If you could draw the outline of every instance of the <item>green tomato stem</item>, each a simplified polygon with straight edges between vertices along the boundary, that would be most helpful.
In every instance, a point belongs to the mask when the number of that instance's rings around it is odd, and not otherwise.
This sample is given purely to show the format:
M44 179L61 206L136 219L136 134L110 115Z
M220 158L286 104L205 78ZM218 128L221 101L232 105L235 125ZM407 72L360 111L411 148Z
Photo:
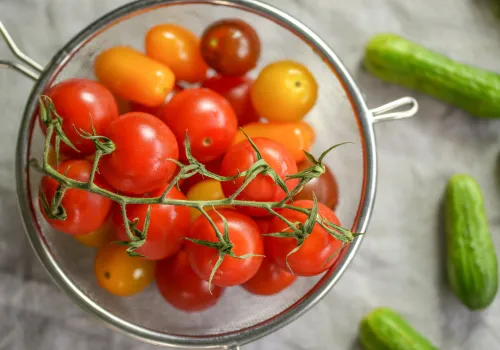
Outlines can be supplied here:
M150 221L151 205L164 205L183 206L197 209L208 221L212 227L219 243L205 241L189 240L219 250L219 260L211 275L212 279L218 267L226 255L236 257L232 251L233 244L229 240L229 230L227 220L214 208L222 206L244 206L264 209L287 224L292 232L284 232L270 235L277 237L293 237L297 239L299 245L288 254L291 255L297 251L316 223L325 229L329 234L345 243L351 242L356 237L353 233L320 217L318 211L316 197L311 209L294 206L286 203L287 199L299 192L304 185L312 179L321 176L324 172L324 166L321 162L325 155L337 146L333 146L323 153L318 160L306 152L307 157L313 161L313 165L299 173L288 176L286 180L294 178L301 180L290 193L284 182L262 157L255 143L247 136L249 141L256 152L257 160L255 164L247 170L232 177L226 177L215 174L209 171L192 156L189 141L186 134L185 147L186 153L189 164L185 165L175 160L166 160L175 162L181 169L160 197L129 197L102 188L95 184L95 175L100 160L103 155L112 153L115 149L113 141L101 136L96 135L93 127L93 135L82 131L81 137L93 140L96 151L89 180L85 182L72 179L60 173L50 165L48 158L52 138L56 132L56 139L65 143L69 146L75 148L62 130L62 119L57 113L52 102L48 97L41 98L42 121L47 126L43 158L42 172L59 183L58 194L53 200L51 207L52 211L65 212L61 205L63 196L67 189L78 189L103 196L120 204L126 234L130 242L119 242L128 246L127 252L133 256L141 256L133 251L138 248L145 242ZM178 186L179 180L186 178L198 174L220 181L231 181L240 177L244 177L244 182L230 197L218 200L187 200L167 198L168 193L174 186ZM262 202L235 199L248 185L259 174L273 179L287 194L287 198L279 202ZM149 205L142 231L137 228L138 220L130 221L127 216L126 206L131 204ZM306 223L293 223L275 210L280 208L292 210L305 214L307 218ZM204 207L213 207L224 223L224 232L221 232ZM56 148L56 158L60 147ZM49 105L45 108L44 102Z

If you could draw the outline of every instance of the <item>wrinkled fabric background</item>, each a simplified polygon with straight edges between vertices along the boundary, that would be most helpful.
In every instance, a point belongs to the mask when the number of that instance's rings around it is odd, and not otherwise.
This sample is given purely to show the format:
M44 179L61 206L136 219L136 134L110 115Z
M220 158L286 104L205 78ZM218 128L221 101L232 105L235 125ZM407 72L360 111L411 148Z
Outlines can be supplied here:
M449 292L444 279L442 251L442 233L439 214L446 179L455 172L468 172L477 178L483 188L493 236L500 252L500 185L496 176L500 169L500 121L477 120L456 109L417 93L383 83L368 75L360 66L364 43L374 33L384 31L396 32L465 62L500 72L500 19L494 17L489 0L353 0L349 1L325 0L266 0L272 4L295 16L319 34L337 53L363 90L370 106L374 107L405 95L415 96L421 105L418 118L376 125L379 161L378 194L369 232L355 260L334 290L310 312L283 329L243 348L248 349L359 349L357 342L358 324L363 315L376 306L387 305L399 310L418 329L443 350L491 350L500 348L500 299L484 312L470 313ZM156 349L105 327L79 309L55 286L34 255L24 234L15 195L14 152L19 122L32 82L13 71L0 71L0 349L19 350ZM24 51L43 64L70 38L95 18L124 3L120 0L0 0L0 18ZM13 58L6 46L0 42L0 58Z

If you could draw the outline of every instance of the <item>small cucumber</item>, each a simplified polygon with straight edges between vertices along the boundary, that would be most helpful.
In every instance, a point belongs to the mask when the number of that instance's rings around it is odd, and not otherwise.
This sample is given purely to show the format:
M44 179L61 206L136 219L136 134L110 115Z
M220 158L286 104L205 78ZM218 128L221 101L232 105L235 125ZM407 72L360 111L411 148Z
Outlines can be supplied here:
M439 349L414 329L403 317L390 308L381 307L373 310L365 316L361 323L360 332L360 340L365 350L435 350Z
M445 223L447 246L447 271L448 281L454 294L468 307L472 310L483 309L490 305L496 295L498 287L498 273L497 258L489 229L484 207L481 189L475 179L468 175L458 174L451 177L448 181L445 198Z
M425 93L462 109L477 117L500 118L500 75L486 70L457 62L443 55L436 53L408 40L393 34L378 34L371 38L367 44L365 51L364 64L367 70L377 77L385 81L397 84Z

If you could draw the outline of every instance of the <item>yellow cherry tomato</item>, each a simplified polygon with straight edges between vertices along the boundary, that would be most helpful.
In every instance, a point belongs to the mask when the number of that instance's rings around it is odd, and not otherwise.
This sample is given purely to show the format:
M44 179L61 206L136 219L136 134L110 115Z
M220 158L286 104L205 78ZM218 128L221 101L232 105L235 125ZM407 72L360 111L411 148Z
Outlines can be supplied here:
M94 272L100 286L113 295L122 296L128 296L139 293L147 287L154 279L155 266L155 262L138 257L129 257L126 252L126 247L117 245L113 243L109 243L99 248L95 259Z
M98 229L86 234L80 235L72 235L76 240L86 246L94 248L98 248L113 240L113 236L112 232L111 221L109 217L104 224Z
M253 104L258 114L270 121L277 122L294 122L302 120L316 102L318 89L316 81L310 71L304 66L297 62L289 60L284 60L269 64L260 73L252 87L251 95Z
M218 200L226 198L223 193L221 185L219 181L212 179L207 179L199 182L190 188L186 195L188 200ZM201 214L196 208L191 208L191 220L193 221ZM207 211L213 209L210 207L203 207ZM223 208L223 207L227 208L230 206L222 206L215 208L218 209Z

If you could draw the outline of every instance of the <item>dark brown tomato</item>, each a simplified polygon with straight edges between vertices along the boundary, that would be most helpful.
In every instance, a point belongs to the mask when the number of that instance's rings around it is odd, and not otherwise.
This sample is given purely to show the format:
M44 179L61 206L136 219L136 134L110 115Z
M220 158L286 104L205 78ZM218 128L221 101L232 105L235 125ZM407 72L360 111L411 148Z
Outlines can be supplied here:
M260 56L261 47L259 38L255 30L247 23L238 19L224 19L211 24L204 32L201 41L201 53L206 63L220 74L228 76L238 76L243 75L255 67Z

